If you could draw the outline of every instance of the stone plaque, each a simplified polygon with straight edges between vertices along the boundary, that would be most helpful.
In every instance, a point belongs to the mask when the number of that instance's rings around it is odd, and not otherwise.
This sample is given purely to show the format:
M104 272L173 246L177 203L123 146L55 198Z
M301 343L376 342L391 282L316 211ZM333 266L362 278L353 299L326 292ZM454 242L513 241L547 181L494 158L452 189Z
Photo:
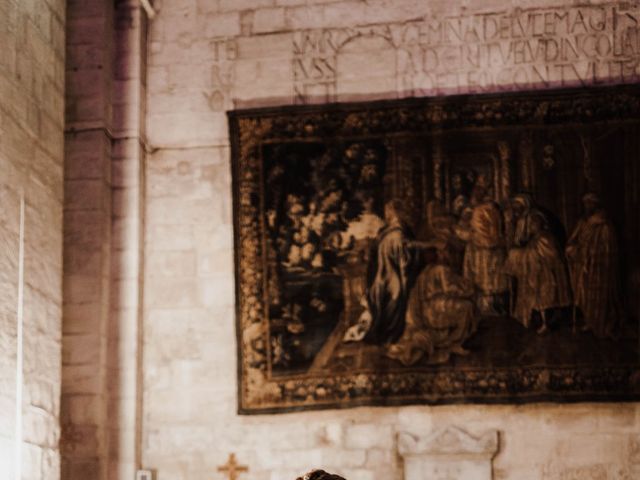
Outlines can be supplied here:
M435 432L429 436L421 438L408 433L400 433L398 437L399 451L404 460L404 480L492 480L492 460L498 452L498 431L487 432L478 439L455 427L450 427L444 430Z

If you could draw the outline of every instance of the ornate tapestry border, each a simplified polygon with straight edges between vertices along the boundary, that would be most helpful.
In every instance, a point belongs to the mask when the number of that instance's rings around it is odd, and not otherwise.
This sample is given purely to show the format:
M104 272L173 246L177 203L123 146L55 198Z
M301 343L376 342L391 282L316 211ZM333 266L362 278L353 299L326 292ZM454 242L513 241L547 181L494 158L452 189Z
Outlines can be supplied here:
M455 370L449 367L430 371L364 372L334 375L330 378L307 376L286 379L270 377L268 327L265 309L265 283L263 225L261 214L262 163L260 146L267 142L371 135L377 133L426 132L522 125L564 125L640 119L640 85L630 85L585 90L570 90L414 99L365 103L253 109L229 112L232 153L238 366L238 411L243 414L272 413L306 409L339 408L368 405L438 404L447 403L522 403L542 401L567 402L590 401L628 401L640 399L640 371L637 366L590 368L567 367L550 369L541 367L500 369Z

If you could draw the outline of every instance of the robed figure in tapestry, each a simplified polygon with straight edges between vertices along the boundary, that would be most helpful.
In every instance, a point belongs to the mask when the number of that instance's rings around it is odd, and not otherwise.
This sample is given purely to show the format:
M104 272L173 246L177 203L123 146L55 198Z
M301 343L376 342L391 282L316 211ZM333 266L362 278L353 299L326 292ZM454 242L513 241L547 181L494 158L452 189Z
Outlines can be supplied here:
M397 342L405 329L408 299L415 281L417 256L411 245L412 234L401 218L401 204L397 201L391 201L384 206L386 226L378 233L374 246L374 253L370 260L371 269L367 292L367 307L372 321L366 331L363 341L374 344L391 344Z
M576 310L581 312L584 320L583 331L590 331L599 338L613 337L619 333L618 328L624 317L624 312L620 295L620 263L618 241L614 226L604 208L598 195L590 193L583 197L584 215L578 222L568 242L566 252L570 267Z

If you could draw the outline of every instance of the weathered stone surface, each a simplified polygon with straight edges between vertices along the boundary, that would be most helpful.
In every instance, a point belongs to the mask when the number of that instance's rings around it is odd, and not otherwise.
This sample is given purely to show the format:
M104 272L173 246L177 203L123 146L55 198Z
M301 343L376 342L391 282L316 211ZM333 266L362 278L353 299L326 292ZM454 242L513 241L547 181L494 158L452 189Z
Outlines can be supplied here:
M379 425L375 423L369 424L357 424L348 426L346 431L345 446L349 449L353 449L390 448L393 446L393 429L391 425Z
M442 94L540 88L597 83L613 72L612 81L637 81L637 55L628 51L626 68L609 71L612 59L604 49L613 36L613 25L599 26L599 12L606 11L611 21L614 6L637 19L637 3L607 2L568 3L557 0L492 0L474 3L464 0L330 0L225 1L164 0L151 27L148 75L148 141L154 149L146 164L145 323L145 396L154 406L144 412L144 463L170 478L208 478L226 458L202 453L202 444L231 444L256 479L292 479L314 467L325 467L350 479L402 479L402 467L397 458L397 432L420 434L458 425L468 432L501 431L501 450L494 460L494 478L510 480L561 478L580 468L609 472L613 461L629 465L634 443L629 436L640 427L637 405L564 405L412 407L316 412L279 416L239 417L236 412L233 246L227 122L223 110L237 107ZM591 60L583 52L571 53L576 41L595 35L602 37L601 51ZM470 25L482 26L482 17L503 24L503 32L479 31L477 40ZM297 463L290 451L299 452L299 458L320 465L306 464L299 470L283 463L283 458ZM531 13L531 28L547 14L547 34L526 30ZM564 45L566 59L551 50L554 41ZM515 14L525 31L510 26ZM469 38L458 39L460 28L469 30ZM163 406L163 402L176 402L173 409Z
M406 480L416 480L424 478L425 473L428 478L443 479L451 479L492 480L492 461L498 451L498 431L488 432L477 438L456 427L449 427L445 430L437 431L426 437L419 437L406 433L400 433L398 437L398 451L404 459L404 474Z
M7 1L0 5L0 159L0 477L14 478L16 470L16 401L19 381L21 385L22 402L20 406L22 434L22 478L37 480L60 478L59 464L60 354L62 285L63 104L64 4L59 1L36 0L27 2ZM24 199L24 276L21 286L19 277L20 223L20 197ZM22 293L23 330L21 378L17 373L19 289Z
M67 1L66 72L67 76L66 105L67 140L66 144L64 321L62 405L64 418L62 439L63 453L62 471L64 479L89 478L134 478L135 461L138 329L141 297L140 291L142 235L142 171L143 139L139 138L143 121L142 48L142 14L139 1L105 2L92 0L85 2Z
M250 418L236 416L233 248L228 137L225 110L240 106L509 90L638 81L637 2L534 0L519 1L413 0L156 0L159 14L150 26L146 100L149 156L144 173L137 162L141 141L112 139L102 127L139 123L140 111L129 107L141 98L123 98L140 69L122 61L131 46L121 42L116 58L105 38L112 39L114 24L121 30L137 25L126 11L116 18L105 10L105 1L85 1L63 0L0 1L0 71L0 449L0 473L12 472L15 399L18 216L20 192L27 200L26 242L25 341L24 478L59 478L60 342L64 349L63 443L67 457L61 478L132 478L129 464L123 468L116 452L130 462L133 448L135 373L137 302L144 297L144 411L141 452L145 466L158 469L162 478L207 479L226 458L221 446L235 449L255 480L294 478L312 467L327 467L351 480L403 478L396 451L409 447L443 461L465 449L484 456L482 444L460 440L456 448L402 440L398 445L397 432L419 433L458 424L473 432L501 430L503 443L494 463L494 477L511 480L631 479L640 477L640 407L634 404L493 406L411 407L301 413L287 416ZM66 113L70 131L62 154L65 18L69 19L67 31ZM66 180L65 257L60 256L62 237L63 168ZM145 264L143 296L137 291L140 264ZM59 330L64 291L64 338ZM117 426L104 420L119 417Z

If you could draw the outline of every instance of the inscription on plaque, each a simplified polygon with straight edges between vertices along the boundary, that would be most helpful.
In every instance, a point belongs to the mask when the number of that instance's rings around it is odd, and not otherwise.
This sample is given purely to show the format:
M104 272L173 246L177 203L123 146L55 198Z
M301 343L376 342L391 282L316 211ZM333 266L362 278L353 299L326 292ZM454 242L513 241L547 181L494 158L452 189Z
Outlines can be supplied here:
M295 103L306 103L306 99L313 96L321 98L326 101L334 101L336 92L337 70L337 54L338 46L332 44L331 34L319 33L320 39L317 34L306 32L295 32L293 42L293 86Z
M398 72L405 90L439 90L449 88L480 91L502 87L537 86L541 87L637 81L640 75L640 40L638 26L640 11L637 6L624 8L617 4L608 6L592 6L535 10L516 10L509 12L433 19L406 25L398 53Z
M416 21L346 28L311 30L296 32L293 38L293 53L294 91L297 102L302 103L311 95L325 94L330 101L336 94L337 75L336 58L342 48L353 38L378 36L386 39L395 48L397 85L399 93L405 95L420 95L438 93L458 93L612 83L630 83L640 81L640 7L638 3L618 3L604 5L561 7L542 9L526 9L456 16L424 18Z

